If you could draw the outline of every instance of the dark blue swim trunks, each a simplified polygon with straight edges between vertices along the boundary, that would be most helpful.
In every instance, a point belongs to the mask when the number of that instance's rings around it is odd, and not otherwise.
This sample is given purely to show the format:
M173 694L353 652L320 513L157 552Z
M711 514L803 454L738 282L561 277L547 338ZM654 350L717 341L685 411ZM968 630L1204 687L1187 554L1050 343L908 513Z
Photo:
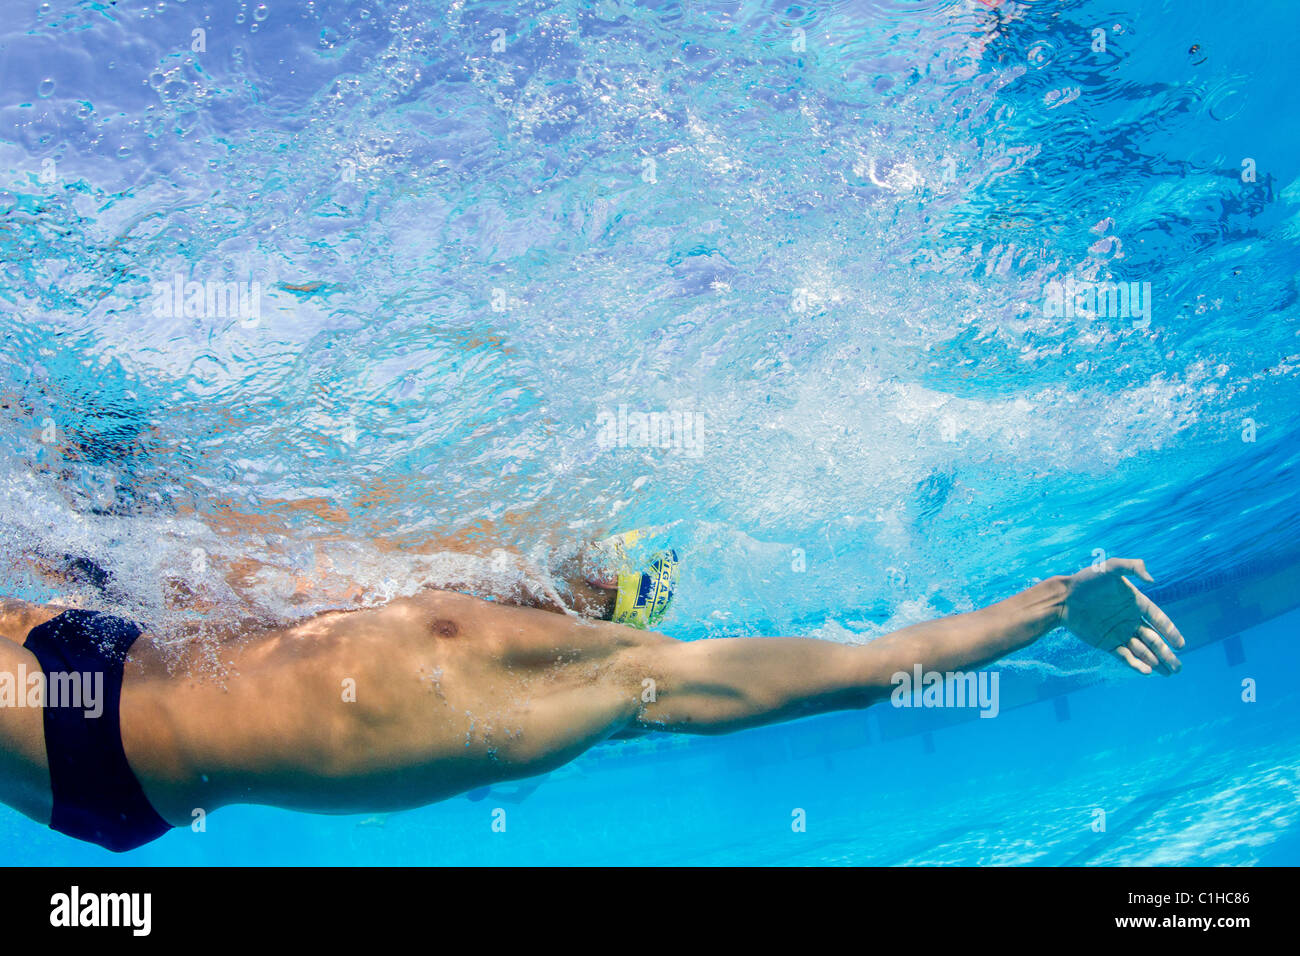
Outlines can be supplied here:
M151 806L126 758L121 738L119 714L124 665L128 651L140 634L140 628L127 620L96 612L69 610L30 631L23 646L36 656L46 676L44 731L53 799L51 829L117 852L133 849L157 838L172 828ZM88 677L98 691L94 709L53 700L51 690L56 683L65 688Z

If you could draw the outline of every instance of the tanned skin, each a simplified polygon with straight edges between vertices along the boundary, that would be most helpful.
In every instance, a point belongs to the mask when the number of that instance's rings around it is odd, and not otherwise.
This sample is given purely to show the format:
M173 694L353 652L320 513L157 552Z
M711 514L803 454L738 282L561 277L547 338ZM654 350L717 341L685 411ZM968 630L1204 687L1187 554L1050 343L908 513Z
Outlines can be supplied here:
M451 591L429 591L373 608L323 613L286 627L232 625L220 649L217 676L210 655L182 661L147 633L135 643L126 666L120 714L124 751L150 802L169 823L189 826L193 811L246 802L321 813L382 812L422 806L475 788L551 771L608 738L650 731L721 734L835 710L863 708L888 697L898 672L972 670L1028 646L1059 626L1117 657L1141 674L1175 674L1183 638L1168 617L1130 582L1128 575L1151 582L1142 561L1112 558L1104 567L1051 578L989 607L904 628L860 646L793 637L714 639L690 642L568 613L491 602ZM0 800L46 825L52 813L41 709L0 707ZM30 630L63 609L10 601L0 615L0 671L36 673L40 663L20 645Z

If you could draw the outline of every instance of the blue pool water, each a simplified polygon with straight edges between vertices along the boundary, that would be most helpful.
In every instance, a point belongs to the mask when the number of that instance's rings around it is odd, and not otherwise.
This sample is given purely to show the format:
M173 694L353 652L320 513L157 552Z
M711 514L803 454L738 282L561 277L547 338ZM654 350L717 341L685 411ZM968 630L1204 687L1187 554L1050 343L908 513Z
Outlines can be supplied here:
M602 746L522 794L512 785L401 815L331 818L236 807L120 859L145 863L668 863L1295 863L1300 860L1298 581L1300 142L1289 67L1300 14L1295 2L852 2L799 5L721 0L663 3L0 3L0 421L0 586L31 601L63 598L30 558L85 555L111 574L110 604L165 633L185 622L164 600L164 582L182 582L220 612L236 605L219 571L241 555L264 563L249 600L285 618L343 604L354 582L367 602L437 584L449 567L413 554L439 535L478 526L539 559L621 527L668 521L685 570L665 631L680 638L788 633L858 643L910 622L975 607L1104 554L1145 557L1192 647L1178 679L1139 681L1059 631L1000 667L1005 708L996 720L878 709L713 740L662 738ZM1 812L0 843L8 862L101 862L114 858ZM1044 301L1065 280L1149 287L1146 315L1060 314ZM665 448L601 430L622 409L698 424ZM247 284L246 312L165 303L178 281ZM307 600L289 601L287 582L308 569L323 580Z

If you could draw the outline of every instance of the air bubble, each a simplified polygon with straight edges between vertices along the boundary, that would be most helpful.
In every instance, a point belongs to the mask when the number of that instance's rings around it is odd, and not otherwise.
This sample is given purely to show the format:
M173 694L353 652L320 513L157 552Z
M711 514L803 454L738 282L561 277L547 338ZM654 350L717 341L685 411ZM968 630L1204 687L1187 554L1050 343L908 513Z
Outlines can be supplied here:
M260 22L266 20L269 14L269 9L267 5L263 3L258 5L255 9L253 15L255 20Z
M1027 53L1026 57L1029 63L1036 68L1040 69L1051 63L1055 55L1055 49L1048 43L1044 42L1040 42L1031 47Z
M1230 88L1226 88L1215 92L1209 97L1207 105L1211 117L1218 121L1227 121L1237 116L1246 105L1246 97L1242 92Z
M38 87L38 95L42 98L47 98L53 94L55 87L55 81L51 78L47 77L41 81Z

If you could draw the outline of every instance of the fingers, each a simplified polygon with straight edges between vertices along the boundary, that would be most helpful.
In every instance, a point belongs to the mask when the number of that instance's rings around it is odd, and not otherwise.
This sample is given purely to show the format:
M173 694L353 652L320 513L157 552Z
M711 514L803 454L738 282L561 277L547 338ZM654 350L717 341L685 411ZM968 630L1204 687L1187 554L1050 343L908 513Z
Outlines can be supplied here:
M1151 627L1145 624L1139 627L1137 635L1145 645L1159 660L1171 675L1181 670L1182 665L1163 638Z
M1127 663L1131 668L1146 676L1152 673L1152 667L1142 661L1137 659L1128 646L1124 645L1120 645L1114 649L1114 653Z
M1132 668L1142 674L1147 675L1157 671L1167 675L1171 675L1181 670L1181 663L1159 634L1149 626L1143 624L1129 641L1116 647L1113 651Z
M1134 589L1135 596L1140 611L1153 628L1171 645L1179 650L1185 646L1185 640L1170 618L1152 601L1147 597Z
M1159 668L1160 662L1154 650L1143 640L1135 634L1128 642L1126 646L1134 657L1148 667L1148 673Z
M1123 571L1131 572L1135 574L1147 583L1154 583L1154 579L1146 569L1144 561L1140 559L1111 558L1106 561L1106 572Z
M1186 642L1178 628L1159 606L1135 587L1127 578L1123 578L1133 596L1139 610L1149 626L1163 643L1177 649L1183 648ZM1145 567L1133 569L1138 573L1145 574ZM1140 561L1130 563L1141 566Z

